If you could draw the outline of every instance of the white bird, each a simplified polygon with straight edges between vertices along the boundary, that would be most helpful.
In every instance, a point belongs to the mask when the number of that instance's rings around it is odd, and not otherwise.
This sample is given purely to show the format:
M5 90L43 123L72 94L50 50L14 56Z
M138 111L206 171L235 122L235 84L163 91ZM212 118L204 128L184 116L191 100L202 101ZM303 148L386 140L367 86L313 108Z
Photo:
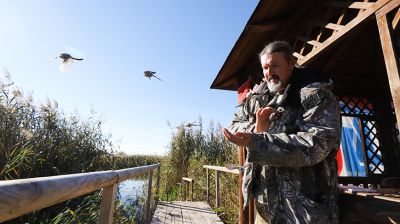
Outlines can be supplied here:
M150 77L154 77L160 80L161 81L163 80L153 74L157 73L156 72L150 71L144 71L144 76L150 79L152 78Z

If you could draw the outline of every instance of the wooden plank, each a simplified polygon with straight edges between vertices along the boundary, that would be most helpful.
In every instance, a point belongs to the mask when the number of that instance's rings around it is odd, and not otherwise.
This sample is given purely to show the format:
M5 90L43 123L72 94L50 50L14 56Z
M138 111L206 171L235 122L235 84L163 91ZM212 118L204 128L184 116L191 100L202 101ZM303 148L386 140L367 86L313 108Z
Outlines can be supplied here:
M399 25L400 15L400 8L399 8L396 13L392 21L392 26L393 30L396 30L398 23Z
M321 45L321 43L317 41L309 39L310 38L306 38L301 36L295 36L295 39L302 41L310 45L317 47Z
M113 215L114 211L115 195L116 195L117 184L113 184L111 185L103 188L102 198L101 202L100 211L99 223L102 224L111 224L112 222Z
M314 21L310 20L307 22L309 25L322 27L333 30L339 30L343 28L344 26L342 25L320 21Z
M400 5L400 1L398 0L391 0L389 3L385 4L385 5L375 12L375 16L378 18L383 16L387 14L393 10Z
M229 173L238 174L239 174L239 170L235 169L233 170L227 169L229 168L219 166L203 165L203 168L209 169L216 170Z
M299 59L297 63L301 66L306 64L312 60L319 54L327 49L331 46L339 41L344 38L346 34L348 34L351 30L355 28L364 22L379 9L392 0L380 0L363 12L357 17L355 18L346 25L340 30L335 33L330 37L326 40L324 41L320 47L315 49L309 53L303 58Z
M182 180L190 182L194 181L193 180L192 178L182 177Z
M390 27L386 15L379 17L377 17L377 21L380 39L384 57L385 61L386 69L388 77L390 89L394 106L398 127L400 127L400 78L398 60L396 53L395 47L392 40Z
M298 59L303 59L304 57L304 56L296 52L294 52L293 55L295 57Z
M207 203L199 201L194 202L186 201L172 201L170 202L160 201L159 205L158 205L153 218L152 221L153 224L170 223L196 223L201 224L205 223L210 224L224 224Z
M337 31L342 29L344 26L342 25L331 23L329 23L324 27L332 30L337 30Z

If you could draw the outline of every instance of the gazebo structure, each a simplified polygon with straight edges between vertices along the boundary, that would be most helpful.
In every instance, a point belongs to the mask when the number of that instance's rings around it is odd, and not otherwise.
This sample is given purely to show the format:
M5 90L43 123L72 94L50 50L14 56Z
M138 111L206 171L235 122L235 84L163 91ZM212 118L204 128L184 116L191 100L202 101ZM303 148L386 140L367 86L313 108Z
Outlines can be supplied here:
M341 221L348 223L353 221L374 223L395 221L400 222L400 199L399 195L400 159L399 133L400 119L400 76L399 72L400 26L400 0L355 1L311 0L296 1L288 0L261 0L211 86L212 89L236 90L251 77L263 74L256 54L268 43L275 40L287 40L294 50L298 65L320 70L331 77L335 85L334 92L340 103L343 118L354 118L358 120L362 145L361 149L364 160L365 175L352 174L339 177L339 183L343 185L340 196ZM249 208L250 217L243 217L242 222L252 222L253 208ZM353 188L346 185L360 186L365 188ZM394 191L389 192L385 187L389 187ZM372 191L371 187L380 188Z

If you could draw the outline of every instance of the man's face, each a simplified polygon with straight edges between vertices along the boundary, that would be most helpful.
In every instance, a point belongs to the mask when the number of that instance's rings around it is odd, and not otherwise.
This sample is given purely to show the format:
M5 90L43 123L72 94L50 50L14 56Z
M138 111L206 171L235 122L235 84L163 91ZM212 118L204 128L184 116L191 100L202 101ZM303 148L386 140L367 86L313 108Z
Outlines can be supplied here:
M260 57L262 69L263 69L264 80L267 82L269 90L272 92L278 92L283 90L287 85L289 81L293 71L294 67L294 61L289 62L286 60L285 53L281 52L274 52L269 54L265 54Z

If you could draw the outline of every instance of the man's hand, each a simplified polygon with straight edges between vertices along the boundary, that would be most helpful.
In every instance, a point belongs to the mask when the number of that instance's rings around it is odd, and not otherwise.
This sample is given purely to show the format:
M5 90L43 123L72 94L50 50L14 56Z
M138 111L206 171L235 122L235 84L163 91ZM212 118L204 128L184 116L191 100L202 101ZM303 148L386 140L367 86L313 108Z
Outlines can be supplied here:
M251 139L252 133L248 132L238 132L234 133L234 134L230 132L225 128L222 129L223 133L223 134L227 140L239 146L245 147L249 147L251 143Z
M270 124L270 115L276 111L274 108L270 107L264 107L259 109L258 109L256 113L256 117L255 132L264 132L268 131Z

